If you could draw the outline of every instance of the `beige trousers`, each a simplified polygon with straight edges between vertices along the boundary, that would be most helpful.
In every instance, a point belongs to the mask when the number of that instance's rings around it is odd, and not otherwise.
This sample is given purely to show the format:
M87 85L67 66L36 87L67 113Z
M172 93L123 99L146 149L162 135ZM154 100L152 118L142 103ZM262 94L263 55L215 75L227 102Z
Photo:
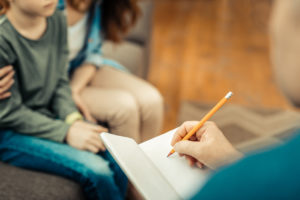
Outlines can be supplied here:
M145 81L128 73L123 72L110 67L101 67L96 73L92 81L83 91L81 95L83 100L87 105L91 113L97 120L106 122L109 124L110 132L119 135L130 137L134 139L138 142L144 141L158 135L161 129L163 117L163 100L157 89Z

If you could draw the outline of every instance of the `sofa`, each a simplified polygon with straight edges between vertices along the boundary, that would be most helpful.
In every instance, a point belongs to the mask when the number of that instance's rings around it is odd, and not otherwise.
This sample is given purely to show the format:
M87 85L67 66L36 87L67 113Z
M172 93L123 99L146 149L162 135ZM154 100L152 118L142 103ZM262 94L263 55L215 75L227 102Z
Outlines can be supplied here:
M0 200L16 200L20 199L33 200L81 200L85 199L81 187L76 183L70 180L60 177L40 172L32 171L11 166L0 161ZM149 60L151 29L153 4L151 0L145 0L139 2L143 14L136 25L130 32L124 42L116 45L106 40L103 45L103 55L116 60L128 68L133 73L143 78L146 78L149 65Z

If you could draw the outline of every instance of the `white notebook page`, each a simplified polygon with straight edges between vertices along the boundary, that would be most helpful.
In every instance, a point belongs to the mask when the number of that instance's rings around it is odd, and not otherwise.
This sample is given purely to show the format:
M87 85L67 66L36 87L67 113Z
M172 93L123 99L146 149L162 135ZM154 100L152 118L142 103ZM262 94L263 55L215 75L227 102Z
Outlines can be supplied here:
M161 172L165 177L171 185L178 193L183 199L187 199L197 192L205 182L209 172L207 169L205 170L195 167L190 167L188 163L183 156L182 158L176 153L167 158L166 156L172 148L170 144L171 140L176 130L175 129L164 134L147 141L139 145L146 155L151 159L154 164Z

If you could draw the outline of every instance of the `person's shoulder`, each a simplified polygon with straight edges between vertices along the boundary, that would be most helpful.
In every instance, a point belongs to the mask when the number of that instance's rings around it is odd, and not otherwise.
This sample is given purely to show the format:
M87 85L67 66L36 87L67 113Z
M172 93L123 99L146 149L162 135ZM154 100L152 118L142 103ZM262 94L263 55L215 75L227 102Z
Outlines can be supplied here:
M8 19L6 15L0 15L0 43L2 47L4 45L4 41L9 42L7 43L13 42L15 41L17 36L17 32L13 26Z
M14 52L12 49L12 45L11 45L15 40L14 35L11 31L11 28L8 19L4 16L0 16L0 65L2 65L10 63L14 60L15 56L14 57Z
M56 9L54 13L50 18L55 21L61 21L66 19L65 11L58 9Z
M55 27L57 27L61 30L62 30L66 29L67 25L66 19L66 15L64 11L57 9L56 10L54 13L50 18L51 21L53 22Z
M5 34L8 30L9 21L8 20L6 16L5 15L1 15L0 18L0 35L1 35Z
M5 25L8 21L7 17L5 16L7 15L0 15L0 27L5 26Z
M0 43L2 48L6 47L8 40L10 40L12 35L10 30L11 28L9 26L9 22L6 16L5 15L1 15L3 16L0 16Z

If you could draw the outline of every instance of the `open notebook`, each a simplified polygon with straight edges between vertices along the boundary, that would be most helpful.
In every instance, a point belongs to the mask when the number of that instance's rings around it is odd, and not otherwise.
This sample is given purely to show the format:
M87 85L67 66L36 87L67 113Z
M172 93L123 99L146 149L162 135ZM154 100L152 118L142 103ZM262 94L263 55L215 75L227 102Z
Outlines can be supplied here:
M102 133L101 137L106 147L136 188L145 199L189 199L203 185L210 171L189 166L187 161L176 153L168 158L166 156L172 148L170 142L176 129L175 129L138 145L135 141L129 138L106 133Z

